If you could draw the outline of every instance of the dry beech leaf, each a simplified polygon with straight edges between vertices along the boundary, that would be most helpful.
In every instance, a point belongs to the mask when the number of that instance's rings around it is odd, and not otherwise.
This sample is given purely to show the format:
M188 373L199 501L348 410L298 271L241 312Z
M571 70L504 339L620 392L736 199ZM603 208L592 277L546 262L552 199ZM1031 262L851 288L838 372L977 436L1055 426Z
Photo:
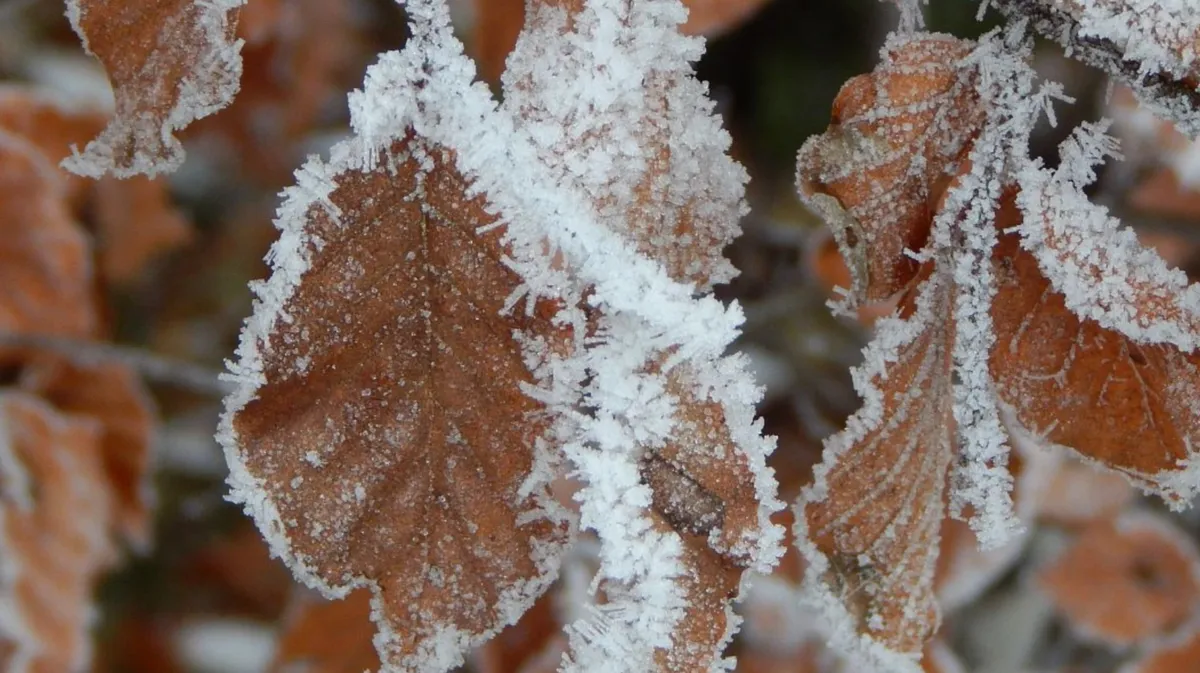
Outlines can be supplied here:
M954 453L954 423L951 384L953 322L939 320L955 289L945 278L931 276L901 306L901 316L881 320L894 340L887 344L873 343L867 350L867 363L879 363L866 371L879 396L849 419L845 430L827 441L824 462L816 468L814 486L800 499L797 534L800 546L814 545L809 574L827 587L822 592L830 610L894 652L916 657L937 629L940 617L932 585L942 520L946 511L945 477Z
M308 673L360 673L379 670L380 661L372 640L375 630L371 623L371 597L368 591L355 591L343 600L330 601L303 590L297 590L283 620L281 632L273 660L268 670L272 673L287 673L297 671Z
M834 103L831 127L823 134L807 141L799 152L799 190L824 217L850 267L852 304L885 300L912 282L919 264L904 251L921 251L929 234L932 216L946 186L970 147L971 140L984 119L973 85L974 69L952 66L974 48L970 42L937 35L918 38L890 38L878 67L871 73L853 78L844 85Z
M149 540L153 500L150 481L150 458L154 416L153 403L139 378L122 364L110 363L92 365L74 364L52 356L40 356L27 363L21 372L19 387L48 401L61 411L91 418L97 421L101 430L100 447L106 478L114 497L114 526L137 548L147 548Z
M48 161L56 164L69 155L71 147L85 143L104 128L110 115L97 109L67 105L49 93L31 86L13 85L0 85L0 128L29 141L41 151ZM78 212L85 204L89 192L95 181L64 173L72 207Z
M705 88L690 69L665 65L647 72L644 100L620 101L602 113L593 111L586 134L560 134L542 149L546 164L557 167L566 183L576 182L592 199L606 227L625 236L642 253L657 262L676 282L693 282L702 293L733 278L735 270L722 251L739 232L738 223L745 210L742 199L747 173L728 155L729 136L721 127ZM560 82L580 66L571 59L574 14L585 10L583 3L548 1L531 3L527 26L513 53L504 80L506 99L529 125L570 125L570 107L559 100ZM598 166L595 172L605 176L599 184L581 181L578 164ZM628 152L637 157L639 173L633 176L618 168ZM563 55L554 67L545 67L546 53Z
M0 392L0 475L5 483L0 503L2 530L0 537L0 563L5 569L0 586L0 599L7 617L0 628L0 660L5 670L28 670L49 673L84 669L90 656L90 627L93 619L92 596L98 576L117 559L117 550L109 534L113 504L102 462L99 425L87 418L60 413L44 401L25 393Z
M166 184L160 179L135 177L122 180L107 179L97 182L93 189L92 213L97 230L99 264L105 279L115 283L128 283L136 279L150 260L191 240L192 234L190 223L172 204Z
M505 312L506 302L521 281L505 264L499 231L477 232L494 221L481 197L471 197L448 152L414 138L395 144L373 172L350 169L305 187L327 193L295 214L300 231L285 231L284 244L301 245L310 267L297 279L289 267L276 267L273 284L260 288L260 300L274 302L279 313L243 341L243 366L262 367L252 398L232 402L226 429L236 497L244 500L273 547L303 580L334 595L364 584L375 591L380 654L388 665L403 669L440 670L455 664L463 651L516 620L553 578L553 563L566 532L562 523L532 515L532 499L518 492L535 462L534 442L545 429L537 403L520 389L532 380L514 333L543 336L552 344L566 335L549 321L555 307L540 302L532 313Z
M991 310L997 336L990 363L1002 398L1011 405L1020 423L1045 441L1069 447L1086 458L1122 472L1145 488L1165 492L1163 497L1173 498L1169 485L1174 474L1187 468L1192 446L1200 446L1200 359L1200 355L1183 353L1170 345L1141 345L1090 320L1081 320L1065 307L1063 296L1052 289L1033 256L1022 249L1016 236L1004 236L996 250L992 264L999 289Z
M1039 584L1075 632L1089 640L1120 647L1132 645L1153 637L1165 635L1191 618L1200 599L1200 554L1188 536L1157 515L1133 511L1115 520L1097 522L1083 531L1066 551L1038 573Z
M279 617L292 596L295 585L289 572L276 560L271 558L265 542L249 521L243 521L232 530L202 548L183 562L178 581L196 593L215 599L217 612L227 616L244 616L273 620ZM363 627L371 634L373 628L364 614Z
M183 149L175 134L193 121L228 105L239 86L241 72L240 41L234 39L238 8L244 0L157 0L151 4L126 0L69 0L66 14L88 52L100 60L109 75L115 101L115 114L103 132L80 153L66 160L63 165L75 173L97 178L108 172L122 178L176 170L183 161Z
M0 129L0 233L0 287L6 288L0 304L0 331L73 337L95 336L99 322L94 294L91 252L87 238L71 217L65 183L56 167L48 161L32 143Z

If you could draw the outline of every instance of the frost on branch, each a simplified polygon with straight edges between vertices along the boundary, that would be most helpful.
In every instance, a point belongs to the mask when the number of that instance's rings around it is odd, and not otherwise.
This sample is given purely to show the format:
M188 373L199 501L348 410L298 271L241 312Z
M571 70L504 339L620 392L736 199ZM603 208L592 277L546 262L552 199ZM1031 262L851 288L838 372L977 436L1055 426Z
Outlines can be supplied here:
M443 671L461 662L462 652L515 620L553 578L553 561L566 532L562 524L533 514L533 499L519 492L535 461L535 446L547 424L536 416L541 406L520 390L532 380L515 333L561 343L565 333L550 321L555 307L542 303L526 312L506 311L505 302L521 282L504 261L506 253L499 231L478 232L495 221L482 197L471 195L448 150L412 136L371 157L357 144L341 145L332 163L310 162L281 213L282 239L273 250L274 276L258 288L259 304L243 340L236 374L244 387L230 402L223 433L233 472L234 497L245 504L272 545L302 579L335 598L358 586L372 587L380 657L394 670Z
M116 110L106 129L80 153L64 161L65 168L78 174L96 178L108 172L119 177L174 171L183 162L183 150L175 134L193 121L227 106L238 89L241 74L240 41L234 38L238 10L245 0L166 0L149 5L135 0L68 0L67 15L87 50L102 62L112 83Z
M1188 0L984 0L985 5L995 5L1012 21L1029 23L1039 34L1063 44L1069 55L1089 65L1100 68L1131 87L1139 99L1166 118L1175 122L1183 132L1193 138L1200 136L1200 7Z

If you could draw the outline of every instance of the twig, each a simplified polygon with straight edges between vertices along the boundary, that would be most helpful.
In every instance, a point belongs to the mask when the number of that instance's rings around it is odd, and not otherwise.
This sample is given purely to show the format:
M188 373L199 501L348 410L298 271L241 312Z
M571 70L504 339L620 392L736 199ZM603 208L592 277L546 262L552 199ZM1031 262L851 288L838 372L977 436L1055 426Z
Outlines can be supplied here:
M95 365L107 363L119 363L137 372L146 379L208 395L222 397L231 391L231 385L219 379L218 373L210 369L193 363L157 355L138 348L47 335L21 334L0 331L0 347L23 348L53 352L81 365Z

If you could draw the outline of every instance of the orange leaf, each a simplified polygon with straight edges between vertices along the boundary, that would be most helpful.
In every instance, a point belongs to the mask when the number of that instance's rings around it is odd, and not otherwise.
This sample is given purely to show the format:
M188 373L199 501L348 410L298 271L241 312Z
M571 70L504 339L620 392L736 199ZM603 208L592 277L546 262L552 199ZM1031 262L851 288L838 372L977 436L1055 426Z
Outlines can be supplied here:
M64 182L56 168L29 142L0 129L0 286L6 289L0 301L0 331L75 337L93 337L98 329L98 318L93 291L93 274L88 240L71 217Z
M241 354L257 353L248 365L260 368L252 398L232 403L226 431L237 496L246 501L272 546L304 580L336 596L354 586L372 585L379 603L374 617L384 631L377 642L383 659L394 667L451 665L466 647L483 641L520 615L549 584L552 563L566 532L560 523L531 515L532 498L519 492L535 461L535 442L546 428L540 405L521 391L532 380L514 332L542 336L553 346L565 333L548 321L554 308L541 304L531 314L503 309L521 280L506 266L499 231L477 231L495 220L482 197L472 198L449 153L416 138L395 145L373 173L353 169L329 178L328 195L304 207L302 253L311 262L299 279L288 266L277 267L274 283L299 282L279 295L279 284L259 290L263 300L277 301L278 316L259 337L247 336ZM283 243L295 245L297 232L287 232Z
M1071 448L1086 457L1126 474L1143 487L1158 491L1168 498L1178 498L1171 484L1187 468L1192 446L1200 446L1200 413L1193 402L1200 397L1200 354L1185 354L1170 345L1142 345L1091 320L1081 320L1065 307L1063 296L1052 289L1033 256L1022 249L1016 236L1005 236L992 258L999 289L991 311L997 337L990 361L1001 397L1013 407L1021 424L1040 437Z
M0 587L0 599L7 615L0 637L7 645L5 670L27 661L31 670L50 671L82 670L90 658L90 628L92 620L92 594L97 579L116 559L116 550L108 531L112 515L112 502L101 460L99 427L89 419L60 413L41 400L25 393L0 393L0 462L4 488L0 503L0 561L6 569Z
M189 224L172 205L165 181L142 178L121 181L110 178L97 181L87 180L62 172L62 178L67 188L72 209L79 218L89 214L99 236L99 266L106 279L118 283L130 282L150 258L187 240L191 234ZM28 87L11 87L0 89L0 127L22 137L37 147L49 162L58 162L68 155L70 146L84 141L102 129L109 116L90 109L74 109L62 104L47 93Z
M958 169L983 121L982 110L973 87L974 69L954 65L974 47L972 43L938 35L890 37L881 63L872 73L855 77L845 84L834 103L832 124L824 134L807 141L798 154L800 195L827 220L851 270L851 304L887 299L913 280L919 265L904 251L922 251L929 235L932 215L953 171Z
M142 176L122 180L106 179L95 183L92 208L99 240L99 263L106 279L116 283L128 283L136 279L150 260L191 240L192 234L190 223L174 207L165 183L161 178L154 180Z
M1193 612L1200 595L1200 555L1187 535L1159 517L1148 513L1129 513L1114 521L1100 521L1083 532L1070 548L1039 573L1040 584L1076 632L1087 639L1118 646L1128 646L1167 632L1183 623Z
M50 402L59 410L97 420L101 428L100 449L107 482L114 495L114 525L135 547L144 548L149 545L152 499L150 476L150 454L154 419L153 403L138 377L122 364L75 364L50 356L34 358L21 372L20 387Z
M238 88L242 68L238 52L242 43L232 38L242 0L199 2L192 0L157 0L152 4L122 0L70 0L67 15L88 52L98 58L108 72L116 104L115 115L105 130L80 153L63 163L74 173L97 178L107 172L122 177L176 170L183 161L183 149L174 135L193 121L228 105Z
M865 376L867 403L848 421L846 429L828 441L823 463L816 469L814 483L802 496L796 535L811 564L806 581L840 613L840 619L852 622L857 630L892 651L916 658L940 624L933 588L940 525L946 509L945 480L955 447L951 384L953 321L941 321L953 297L953 284L936 275L920 285L914 300L903 306L908 318L888 318L879 322L880 337L868 347Z

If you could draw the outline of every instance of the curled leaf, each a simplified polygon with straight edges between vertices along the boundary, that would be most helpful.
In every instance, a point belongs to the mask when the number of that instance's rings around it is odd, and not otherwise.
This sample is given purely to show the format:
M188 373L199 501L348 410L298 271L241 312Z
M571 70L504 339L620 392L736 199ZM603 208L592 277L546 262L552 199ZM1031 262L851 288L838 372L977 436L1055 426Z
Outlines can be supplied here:
M845 84L834 103L830 129L805 143L798 156L798 185L801 196L826 219L849 266L852 278L851 299L856 303L886 299L907 285L916 275L919 264L906 251L922 252L929 236L932 216L945 188L982 123L982 110L974 88L975 68L957 63L973 50L973 43L939 35L892 36L882 52L882 62L872 73L855 77Z
M160 0L151 5L127 0L70 0L67 7L68 18L88 51L101 61L108 73L115 97L116 113L102 133L88 144L84 151L64 161L65 168L78 174L97 178L108 172L119 177L175 171L183 161L183 149L174 134L192 122L229 104L239 87L241 41L233 38L238 8L245 0Z
M797 542L810 565L805 576L806 589L835 620L835 642L864 656L876 666L911 667L940 623L933 582L941 522L946 512L945 482L955 447L951 384L953 322L938 319L946 310L954 289L948 279L935 276L924 282L907 306L908 318L891 317L878 322L876 339L866 351L866 364L854 375L865 405L847 422L847 428L827 441L824 460L815 470L813 483L802 495L797 512Z

